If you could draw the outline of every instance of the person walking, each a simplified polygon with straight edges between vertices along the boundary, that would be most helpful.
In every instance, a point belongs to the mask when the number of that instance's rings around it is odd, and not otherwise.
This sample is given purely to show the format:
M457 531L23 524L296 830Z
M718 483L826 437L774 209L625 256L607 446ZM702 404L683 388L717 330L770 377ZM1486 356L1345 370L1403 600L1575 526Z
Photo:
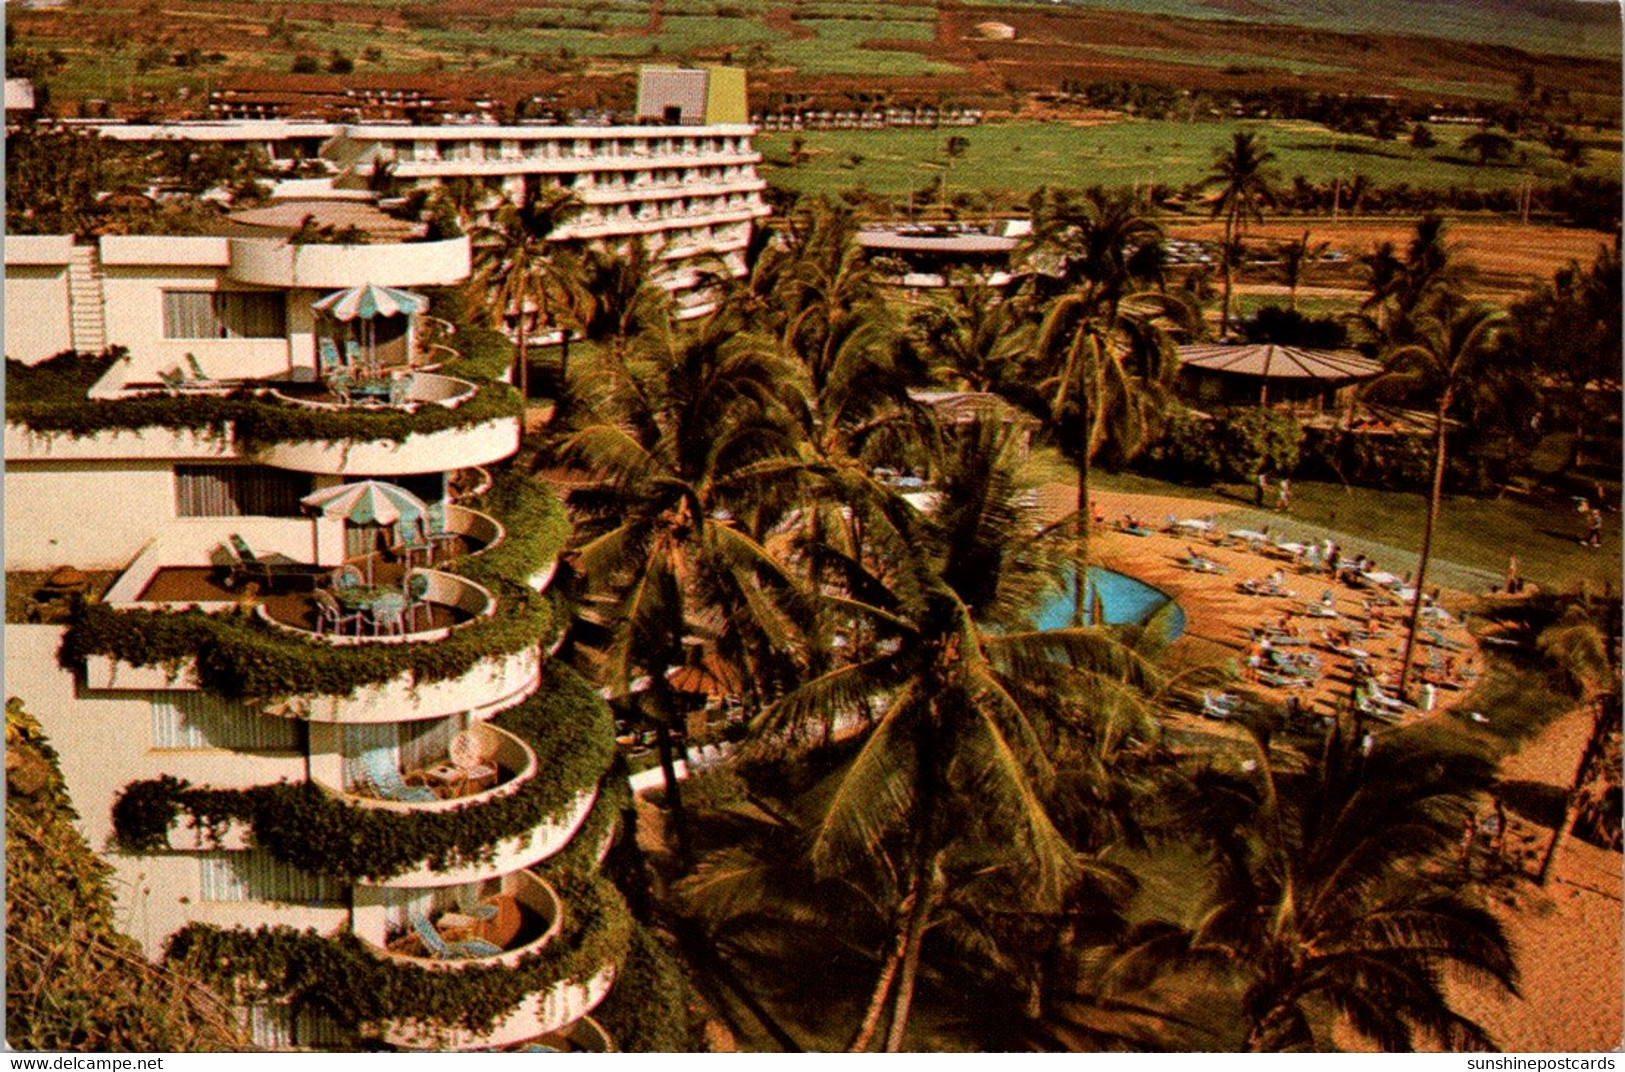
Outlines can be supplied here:
M1256 476L1255 487L1255 506L1260 507L1264 505L1265 501L1268 478L1264 470L1260 469Z
M1600 509L1593 508L1589 513L1588 520L1588 531L1583 543L1585 547L1600 548L1601 542L1602 517Z
M1279 487L1277 507L1282 513L1289 512L1290 506L1290 483L1288 478L1284 477L1280 480Z
M1508 594L1516 594L1520 591L1522 586L1519 576L1518 561L1515 555L1511 555L1506 575L1506 590Z

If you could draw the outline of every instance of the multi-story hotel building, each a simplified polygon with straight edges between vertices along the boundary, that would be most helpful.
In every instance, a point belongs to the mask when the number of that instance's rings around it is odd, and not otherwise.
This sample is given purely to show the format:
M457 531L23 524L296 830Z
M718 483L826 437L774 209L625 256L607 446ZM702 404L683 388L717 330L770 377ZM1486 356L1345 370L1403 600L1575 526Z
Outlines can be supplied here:
M595 870L611 842L626 783L612 776L614 721L596 692L550 658L564 612L547 590L567 522L556 499L504 465L520 446L520 400L505 382L506 342L461 314L453 290L471 271L468 239L362 245L297 245L271 238L12 236L5 244L5 344L8 357L5 541L13 610L6 623L6 685L53 739L83 834L112 866L120 926L153 957L186 956L241 1007L263 1045L443 1048L609 1044L587 1015L610 989L629 949L629 919L617 893Z
M250 145L281 163L310 158L328 163L333 187L366 187L377 169L384 169L400 184L430 185L461 178L484 183L493 197L532 198L546 186L567 190L578 198L583 208L556 236L602 243L612 248L638 237L656 251L665 269L657 280L677 293L680 313L698 314L711 306L705 279L745 274L744 254L754 221L768 214L746 109L743 71L650 69L642 71L635 122L618 125L498 125L467 123L422 126L382 123L323 123L287 120L202 122L155 125L96 124L103 137L136 141L182 139Z

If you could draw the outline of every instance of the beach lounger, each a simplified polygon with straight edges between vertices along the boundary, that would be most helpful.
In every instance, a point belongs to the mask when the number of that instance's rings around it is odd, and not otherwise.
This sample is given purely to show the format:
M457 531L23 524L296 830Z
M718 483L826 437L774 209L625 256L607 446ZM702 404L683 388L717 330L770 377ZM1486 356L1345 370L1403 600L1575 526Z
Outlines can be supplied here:
M1426 642L1447 651L1460 652L1468 650L1468 646L1459 642L1450 639L1436 629L1422 629Z
M1260 670L1257 675L1259 681L1272 687L1287 689L1310 687L1315 684L1315 679L1291 674L1281 674L1266 670Z

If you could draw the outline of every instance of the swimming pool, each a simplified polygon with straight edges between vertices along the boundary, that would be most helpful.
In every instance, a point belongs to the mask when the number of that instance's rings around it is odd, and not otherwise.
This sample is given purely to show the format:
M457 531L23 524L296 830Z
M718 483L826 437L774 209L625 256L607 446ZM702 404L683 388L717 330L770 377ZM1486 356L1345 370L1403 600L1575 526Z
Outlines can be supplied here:
M1088 569L1085 596L1085 619L1090 625L1097 597L1105 624L1143 624L1165 605L1174 602L1166 593L1125 574L1092 565ZM1064 628L1071 624L1074 601L1075 574L1067 578L1064 592L1046 603L1036 617L1037 628L1044 630ZM1166 619L1169 641L1181 636L1186 625L1184 612L1176 603Z

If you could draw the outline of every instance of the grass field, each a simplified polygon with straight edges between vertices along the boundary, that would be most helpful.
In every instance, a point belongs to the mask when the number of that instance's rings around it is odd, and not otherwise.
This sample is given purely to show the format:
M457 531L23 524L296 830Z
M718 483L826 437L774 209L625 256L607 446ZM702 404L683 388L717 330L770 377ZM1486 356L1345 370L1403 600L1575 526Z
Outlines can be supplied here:
M1543 586L1566 590L1583 581L1599 592L1605 582L1618 584L1622 546L1619 515L1607 515L1602 548L1588 550L1577 543L1583 527L1570 501L1541 503L1510 499L1482 499L1457 496L1445 500L1435 543L1435 565L1429 569L1441 584L1480 591L1504 577L1509 555L1517 554L1523 577ZM1292 516L1262 515L1275 531L1284 528L1307 536L1323 530L1341 535L1346 551L1370 554L1391 571L1413 570L1425 520L1426 502L1424 495L1294 480ZM1136 493L1182 496L1246 508L1242 516L1250 516L1251 491L1241 486L1189 487L1131 474L1100 473L1097 478L1100 487Z
M1518 141L1527 164L1481 166L1458 148L1472 128L1436 127L1437 147L1421 152L1405 143L1334 133L1319 125L1303 122L1181 122L1128 120L1091 126L1014 122L951 130L809 131L799 134L761 134L757 140L765 158L762 171L777 184L797 192L834 193L861 184L874 192L895 195L923 186L943 169L946 139L957 134L969 140L969 150L950 165L951 187L1023 193L1042 185L1124 185L1151 181L1176 187L1198 182L1209 172L1213 158L1239 128L1258 132L1277 156L1273 168L1283 180L1300 175L1316 183L1363 173L1380 186L1405 183L1418 187L1506 188L1519 185L1531 174L1538 180L1560 181L1568 171L1542 143ZM1594 175L1618 174L1621 156L1616 152L1591 152L1585 171ZM791 137L802 137L811 158L796 168L787 166ZM863 158L861 167L849 167L854 154Z
M1568 3L1536 4L1513 0L1391 0L1378 4L1355 0L1250 0L1245 4L1220 4L1197 0L1075 0L1081 6L1198 19L1288 23L1309 28L1354 32L1384 33L1403 32L1461 41L1501 43L1535 51L1618 58L1621 40L1617 7L1612 4ZM970 0L991 3L1005 0Z

